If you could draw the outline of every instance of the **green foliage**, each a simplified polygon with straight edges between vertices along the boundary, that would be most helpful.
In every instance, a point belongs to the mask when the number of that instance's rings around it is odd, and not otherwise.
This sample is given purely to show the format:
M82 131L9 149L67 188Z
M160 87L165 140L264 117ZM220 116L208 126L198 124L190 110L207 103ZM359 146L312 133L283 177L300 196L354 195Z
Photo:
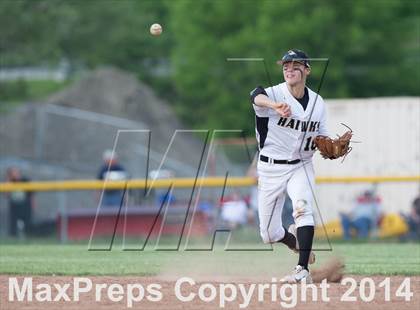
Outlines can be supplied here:
M176 88L181 100L177 106L180 113L185 119L199 127L203 126L246 129L249 134L253 131L252 115L247 93L258 85L268 86L282 81L281 69L274 63L289 48L301 48L314 58L325 57L331 59L321 93L325 97L358 97L404 95L418 95L419 70L418 22L418 3L399 1L263 1L258 3L239 1L222 2L218 1L180 2L173 12L172 21L175 29L189 29L184 32L178 31L174 34L177 45L172 53ZM313 62L312 76L309 81L310 87L317 90L325 62ZM247 62L235 63L225 61L230 57L264 57L268 70L266 74L263 62ZM195 12L189 19L190 12Z
M40 0L36 1L0 1L0 66L55 64L62 58L68 59L73 67L81 66L94 67L104 64L110 64L136 73L140 79L153 86L158 94L168 100L188 125L203 128L245 129L249 135L253 132L253 113L249 103L248 93L256 86L282 82L282 72L275 62L289 48L301 48L314 58L327 57L330 61L321 94L325 97L357 97L411 95L419 95L420 66L419 30L419 1L375 0L371 1L299 0L265 0L257 2L244 0L223 1L219 0L136 1L98 0ZM309 85L316 90L319 84L324 62L314 62ZM227 62L228 57L262 57L266 62ZM164 30L163 35L156 37L149 35L149 26L155 22L162 23ZM157 69L163 69L164 74L157 74Z
M63 82L59 82L47 80L31 81L17 80L19 81L7 82L0 82L0 102L15 101L26 101L44 99L48 95L61 89L68 85L69 85L70 81Z
M57 21L55 17L57 13L53 10L52 4L47 1L0 1L0 66L11 66L27 64L43 63L57 61L60 53L57 43L57 38L52 26Z
M0 46L2 66L25 65L37 65L41 63L56 63L58 59L65 57L74 64L80 64L92 67L104 64L112 64L124 69L147 74L154 63L168 55L169 36L163 36L156 38L151 36L148 31L151 24L158 20L164 23L167 16L166 1L140 1L92 0L88 1L80 0L67 1L63 0L54 1L45 0L37 1L4 1L0 3Z
M27 97L28 91L26 82L22 80L19 80L15 82L0 82L0 101L22 100Z

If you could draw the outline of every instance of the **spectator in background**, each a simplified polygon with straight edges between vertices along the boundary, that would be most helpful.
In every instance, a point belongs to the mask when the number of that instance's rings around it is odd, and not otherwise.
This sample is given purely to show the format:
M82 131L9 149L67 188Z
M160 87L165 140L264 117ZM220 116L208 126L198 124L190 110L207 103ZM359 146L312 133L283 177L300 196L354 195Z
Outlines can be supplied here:
M343 213L340 214L341 218L341 222L343 230L345 240L350 240L352 236L351 231L354 230L355 232L355 236L359 238L368 238L370 233L371 232L376 230L377 225L381 212L381 199L371 190L365 192L357 198L356 205L352 211L349 214Z
M247 223L248 219L248 207L244 199L243 200L238 192L234 192L233 194L222 202L221 209L221 218L223 222L227 224L230 229L234 229Z
M18 191L14 191L7 194L8 201L9 207L9 215L10 223L9 230L12 237L21 235L26 236L31 229L32 225L32 209L34 205L33 200L33 192ZM7 169L7 182L27 182L30 180L24 176L23 176L19 168L15 167L11 167Z
M404 218L409 228L409 230L406 236L404 236L405 239L414 240L419 240L420 238L420 196L419 196L414 199L414 200L411 207L410 213L407 215L403 215Z
M154 192L155 198L155 202L158 207L162 206L164 204L170 205L176 202L176 200L172 190L168 192L168 189L155 189ZM159 169L157 170L152 170L149 174L150 179L152 180L169 179L173 179L175 176L175 172L171 170L163 169Z
M103 163L99 170L97 178L101 180L112 181L119 181L128 179L128 174L122 165L119 164L117 154L110 150L106 150L103 154ZM119 189L117 190L106 190L103 192L102 203L100 203L104 206L111 207L118 207L121 205L124 191Z

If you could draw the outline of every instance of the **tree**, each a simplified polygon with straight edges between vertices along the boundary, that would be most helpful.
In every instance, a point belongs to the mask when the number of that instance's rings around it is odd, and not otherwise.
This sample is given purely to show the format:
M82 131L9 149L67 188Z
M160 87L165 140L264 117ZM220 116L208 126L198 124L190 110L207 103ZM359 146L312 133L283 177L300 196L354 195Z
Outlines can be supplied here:
M323 1L309 0L305 1L262 1L257 4L245 1L202 1L198 2L184 1L178 2L171 13L176 44L172 52L174 71L174 80L179 98L177 105L179 113L186 121L199 127L206 126L212 128L244 128L250 134L253 130L252 115L248 97L249 91L259 84L265 86L282 81L281 70L275 63L288 48L301 48L314 58L325 57L331 59L321 93L324 97L347 97L404 95L418 95L419 63L418 28L418 3L399 1ZM325 63L313 61L309 87L317 90ZM260 57L265 59L265 64L261 62L226 63L227 57Z
M326 77L321 90L322 97L358 97L408 95L419 95L420 70L419 23L419 1L309 0L265 0L257 2L244 0L223 1L219 0L135 1L71 0L40 0L36 1L0 1L0 64L4 66L55 63L64 57L74 64L92 68L102 65L112 65L136 73L140 79L153 86L158 94L168 100L187 124L196 127L219 128L244 128L250 135L253 131L252 113L248 93L258 85L265 86L282 81L281 69L275 62L290 48L301 48L314 58L325 57L330 60ZM325 62L313 61L309 86L317 91ZM164 25L163 35L155 38L149 34L149 27L155 21ZM257 57L265 60L252 62L227 62L228 57ZM167 74L157 75L158 69L163 69Z

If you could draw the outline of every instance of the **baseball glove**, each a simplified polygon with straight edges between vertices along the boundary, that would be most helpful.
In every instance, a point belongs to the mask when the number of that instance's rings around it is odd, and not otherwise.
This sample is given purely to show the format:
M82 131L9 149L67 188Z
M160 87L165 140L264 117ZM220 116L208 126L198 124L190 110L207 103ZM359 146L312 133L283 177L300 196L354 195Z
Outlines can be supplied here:
M335 139L332 139L328 137L322 136L317 136L315 139L315 144L320 152L321 156L326 159L336 159L347 155L351 150L350 144L353 133L349 127L349 130L342 135Z

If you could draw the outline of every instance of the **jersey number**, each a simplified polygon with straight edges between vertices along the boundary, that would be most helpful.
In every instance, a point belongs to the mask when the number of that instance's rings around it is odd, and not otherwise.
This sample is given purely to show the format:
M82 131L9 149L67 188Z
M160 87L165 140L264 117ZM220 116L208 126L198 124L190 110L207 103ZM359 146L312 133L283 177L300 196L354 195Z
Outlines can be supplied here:
M311 139L314 137L309 137L306 139L306 143L305 146L304 151L309 151L311 149L312 151L316 149L315 141Z

